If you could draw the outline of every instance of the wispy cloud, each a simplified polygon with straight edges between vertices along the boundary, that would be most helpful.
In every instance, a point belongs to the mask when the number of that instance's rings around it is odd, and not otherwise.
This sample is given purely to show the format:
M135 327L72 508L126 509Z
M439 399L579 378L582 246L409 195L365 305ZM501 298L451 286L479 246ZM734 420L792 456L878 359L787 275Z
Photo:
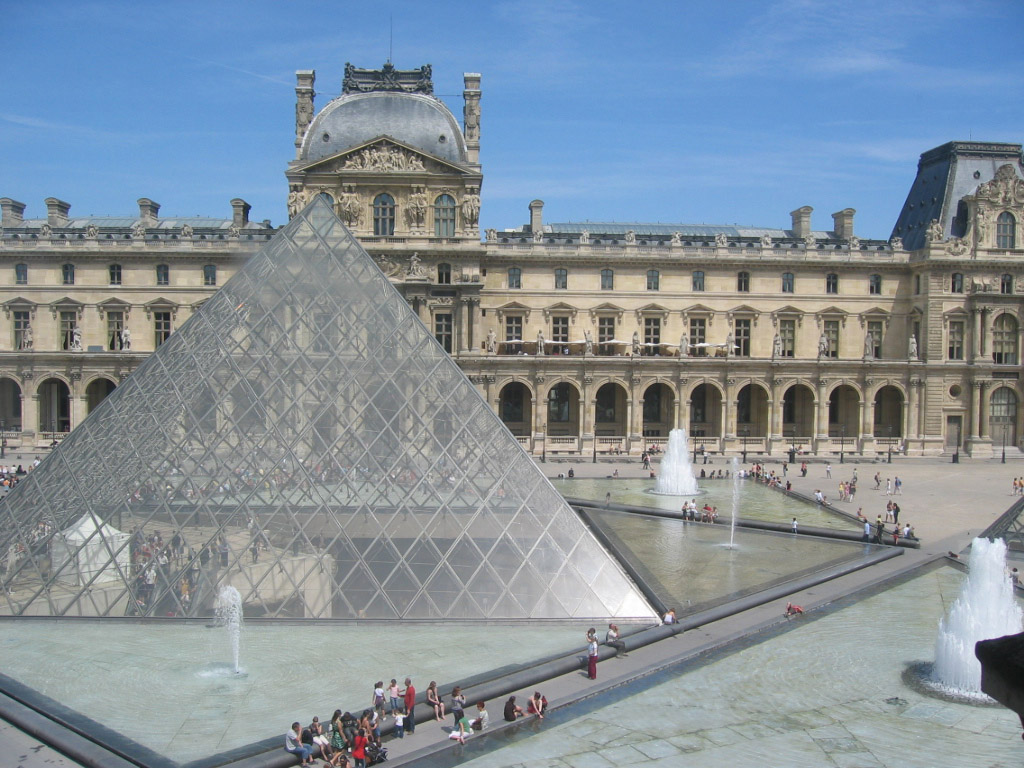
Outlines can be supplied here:
M184 58L208 66L216 67L241 74L267 82L292 87L294 83L280 78L251 71L246 69L215 61L196 57L184 54Z

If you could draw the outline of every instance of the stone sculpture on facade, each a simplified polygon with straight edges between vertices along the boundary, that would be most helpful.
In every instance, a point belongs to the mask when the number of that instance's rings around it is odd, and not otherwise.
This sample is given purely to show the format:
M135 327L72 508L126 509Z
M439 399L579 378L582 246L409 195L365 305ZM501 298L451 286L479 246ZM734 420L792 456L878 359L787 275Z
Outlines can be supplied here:
M627 230L624 237L626 244L636 244L636 234L634 230Z
M874 359L875 339L871 331L867 331L865 335L864 341L863 358L866 360Z
M489 329L487 334L486 341L486 350L488 354L496 354L496 341L497 337L493 329Z
M772 248L772 238L770 234L765 233L761 236L760 241L761 248L768 249Z
M689 357L689 337L685 332L680 336L679 347L679 351L678 356L681 358Z
M728 246L728 238L726 234L720 232L715 234L715 243L718 248L723 248Z
M860 238L854 235L850 235L848 242L850 251L860 250Z
M422 265L420 257L418 257L418 253L414 252L410 257L409 262L409 267L407 273L408 277L414 277L421 278L426 276L425 270Z
M340 217L347 227L352 228L358 228L360 224L362 208L358 197L354 192L348 191L344 191L339 197L336 208Z
M138 239L143 239L145 238L148 226L148 222L141 220L136 222L132 228L132 237Z
M890 244L891 248L894 252L903 250L903 243L902 238L898 236L891 237Z
M97 226L91 224L86 227L86 234L87 238L92 239L97 239L98 237L99 231Z
M532 232L532 238L535 243L542 243L544 235L543 229L539 228Z
M21 339L20 350L30 350L33 348L34 340L34 333L30 324L23 329Z
M192 238L194 233L193 227L185 223L181 228L181 236L184 238Z
M944 239L943 227L937 219L932 219L927 228L926 239L928 243L935 243L940 242Z
M125 351L131 351L131 333L129 328L125 327L121 333L121 349Z
M71 344L70 351L82 352L82 332L80 327L77 326L72 329L71 338Z
M822 332L818 341L818 357L826 357L829 355L830 345L829 340L826 334Z
M584 245L589 244L590 240L590 234L589 230L584 229L580 234L579 243Z
M374 147L368 147L347 157L342 167L346 170L362 170L392 172L425 171L423 159L418 155L408 150L387 144L381 144Z
M670 242L671 246L680 246L682 241L681 240L682 234L679 232L672 232Z
M290 188L287 199L287 209L289 220L299 213L301 205L300 185L291 185Z
M43 222L40 227L40 236L44 238L48 238L52 236L52 228L49 223Z
M461 208L462 208L463 221L468 229L476 229L478 224L481 202L479 195L474 192L471 192L464 197Z
M782 339L780 333L775 333L773 340L772 354L773 358L777 358L781 357L783 352Z
M475 142L480 140L480 111L479 102L475 100L473 101L467 101L464 111L464 121L465 129L464 134L467 142Z
M489 244L497 241L497 233L496 229L490 228L485 231L486 240Z
M545 353L545 339L542 331L538 331L537 335L536 346L537 344L536 355L539 356L543 356Z
M409 228L414 231L419 231L423 229L426 217L428 204L426 194L420 189L418 189L410 195L408 204L405 210L406 223Z
M919 357L917 337L911 334L909 338L908 347L908 356L911 361L916 361Z
M730 331L727 335L726 340L726 345L725 353L728 358L734 355L735 342L735 338L734 334Z
M634 356L639 356L641 352L641 347L639 335L638 331L634 331L632 336L631 347L631 351Z
M591 331L588 329L584 331L584 355L593 355L593 339Z

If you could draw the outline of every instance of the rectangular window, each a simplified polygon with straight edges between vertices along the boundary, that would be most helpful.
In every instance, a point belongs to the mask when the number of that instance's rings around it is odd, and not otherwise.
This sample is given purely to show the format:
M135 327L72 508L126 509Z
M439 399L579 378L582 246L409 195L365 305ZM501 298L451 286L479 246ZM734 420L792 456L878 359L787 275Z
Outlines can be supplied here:
M521 269L516 267L508 269L507 276L508 274L508 289L521 289Z
M794 274L786 271L782 276L782 283L781 290L785 293L794 293Z
M779 334L781 339L782 357L789 357L791 358L795 356L795 339L796 319L780 319L779 324Z
M61 311L59 319L60 321L60 348L63 350L72 350L74 332L77 327L77 312L73 311Z
M443 285L447 285L452 283L452 272L451 265L447 263L441 263L437 265L437 283Z
M660 290L660 274L658 270L647 270L647 291L656 291Z
M206 286L217 286L217 269L216 265L205 265L203 268L203 284Z
M964 354L965 323L961 321L951 321L949 324L948 347L948 358L951 360L964 360Z
M598 320L598 354L603 355L613 355L615 351L613 344L607 343L613 340L615 335L615 327L616 319L613 317L600 317Z
M750 292L750 272L742 271L737 274L737 292Z
M567 290L567 270L560 268L554 271L554 290Z
M122 285L122 269L120 264L111 264L109 267L109 285Z
M107 328L108 350L113 351L117 351L123 349L124 313L118 311L116 312L107 312Z
M875 359L880 359L882 355L883 321L868 321L867 326L868 333L872 336L873 344L872 354Z
M522 351L523 316L507 316L505 320L505 354L518 354Z
M828 342L828 348L827 357L832 358L839 358L840 320L825 320L823 326L823 333Z
M15 265L15 283L18 285L28 285L28 264L20 263Z
M159 347L171 334L171 311L158 311L153 313L154 319L155 343L155 347Z
M26 333L30 325L30 312L26 310L16 310L13 312L14 346L14 350L21 350L29 348L26 337Z
M601 269L601 290L614 290L614 272L610 269Z
M73 264L64 264L62 267L62 283L65 285L75 285L75 268Z
M569 316L553 316L551 320L551 340L553 344L552 350L554 354L568 354L569 332Z
M871 274L869 277L869 294L874 295L881 295L882 291L882 276L879 274Z
M838 294L839 290L838 288L839 280L838 274L830 273L826 275L826 294Z
M707 323L705 318L694 318L689 320L689 340L692 356L702 357L708 354L706 343L706 329Z
M729 350L729 354L734 354L739 357L750 357L751 327L751 319L741 318L735 320L735 346L733 350Z
M644 320L644 347L641 354L655 356L660 354L661 334L661 319L656 317L646 317Z
M169 285L169 266L165 264L156 265L156 284L159 286L165 286Z
M434 332L435 338L447 353L451 354L453 347L453 317L451 313L439 313L434 315Z
M692 274L692 290L696 292L705 291L705 273L702 271L694 271Z

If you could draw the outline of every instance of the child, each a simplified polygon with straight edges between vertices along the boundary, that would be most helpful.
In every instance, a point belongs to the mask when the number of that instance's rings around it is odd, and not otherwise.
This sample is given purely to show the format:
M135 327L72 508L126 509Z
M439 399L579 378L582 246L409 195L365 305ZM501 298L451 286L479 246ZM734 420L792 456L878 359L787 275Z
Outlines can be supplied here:
M396 679L392 679L388 688L388 694L390 698L390 703L391 715L395 715L402 707L400 700L399 688Z
M384 690L382 681L377 681L374 685L373 702L372 706L378 716L383 716L384 710Z
M396 738L404 738L404 715L401 709L395 709L392 713L394 717L394 733Z

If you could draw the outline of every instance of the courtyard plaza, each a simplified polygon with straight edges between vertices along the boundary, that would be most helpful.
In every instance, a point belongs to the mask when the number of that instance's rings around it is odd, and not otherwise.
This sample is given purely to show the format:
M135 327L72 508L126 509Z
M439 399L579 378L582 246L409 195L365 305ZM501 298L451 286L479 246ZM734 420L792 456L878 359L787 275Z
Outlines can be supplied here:
M500 699L487 702L492 721L487 739L475 734L463 748L448 739L450 716L446 722L422 721L413 735L387 741L392 763L401 765L432 754L434 760L461 762L477 756L479 765L604 765L608 762L669 760L685 750L711 762L727 758L738 764L766 764L759 747L795 750L809 766L819 753L807 745L810 738L836 765L861 764L865 744L841 725L838 701L810 701L781 728L736 721L712 723L703 715L695 721L694 709L655 706L644 695L645 722L657 722L656 732L641 738L642 724L626 716L612 738L603 714L565 707L580 700L603 701L618 686L632 685L614 700L682 678L664 668L684 661L699 673L704 695L717 699L716 686L729 684L720 671L735 663L752 663L731 652L761 655L755 663L797 663L784 653L789 625L782 612L787 599L808 611L799 627L813 628L818 614L824 623L845 612L826 613L853 593L896 580L916 567L962 550L1013 503L1012 478L1024 475L1024 462L961 458L960 465L951 465L948 458L896 458L893 464L863 461L840 464L835 457L811 458L806 478L800 477L798 461L787 474L797 492L809 496L819 487L837 507L852 513L860 506L869 520L885 512L885 478L901 477L901 521L910 521L921 540L921 549L904 549L902 555L686 631L669 639L631 650L627 658L601 661L595 682L575 671L534 686L546 695L553 714L544 722L529 721L511 729L502 728ZM538 465L560 490L573 482L557 478L571 467L578 478L649 479L638 458L596 463L549 462ZM410 665L375 655L363 676L355 670L347 683L333 682L328 698L343 708L362 709L370 680ZM495 667L507 665L506 644L528 642L498 626L461 630L457 645L467 654L490 657ZM6 754L16 755L23 767L76 764L18 730L8 727L0 731L0 743ZM305 723L317 713L323 721L331 712L311 708L312 702L277 700L279 726L273 732L253 734L253 739L276 739L294 719ZM963 726L1015 747L1019 741L1015 714L994 709L997 726L977 724L973 714ZM533 627L532 635L549 635L543 650L582 653L584 626L574 632L561 627ZM423 659L424 668L408 669L421 693L430 679L438 679L441 693L450 691L446 665L436 666ZM907 755L905 763L871 757L865 765L915 765L909 741L900 749L898 735L888 734L885 740L894 753ZM834 501L836 484L851 477L856 467L859 489L854 504ZM914 722L951 718L943 705L908 707ZM940 575L942 600L955 594L955 578ZM865 631L862 654L868 660L881 653ZM931 647L935 627L922 625L918 646ZM865 625L883 621L882 615L856 606ZM860 710L876 707L860 693L851 692ZM781 474L781 457L763 458L767 468ZM777 670L773 683L786 686L787 672ZM873 491L875 471L882 475L881 491ZM710 467L727 466L723 457L714 456ZM515 691L522 704L532 691ZM793 513L799 520L804 504L795 504ZM826 477L826 462L831 462L831 479ZM568 720L558 720L563 707ZM522 738L536 730L537 738Z

